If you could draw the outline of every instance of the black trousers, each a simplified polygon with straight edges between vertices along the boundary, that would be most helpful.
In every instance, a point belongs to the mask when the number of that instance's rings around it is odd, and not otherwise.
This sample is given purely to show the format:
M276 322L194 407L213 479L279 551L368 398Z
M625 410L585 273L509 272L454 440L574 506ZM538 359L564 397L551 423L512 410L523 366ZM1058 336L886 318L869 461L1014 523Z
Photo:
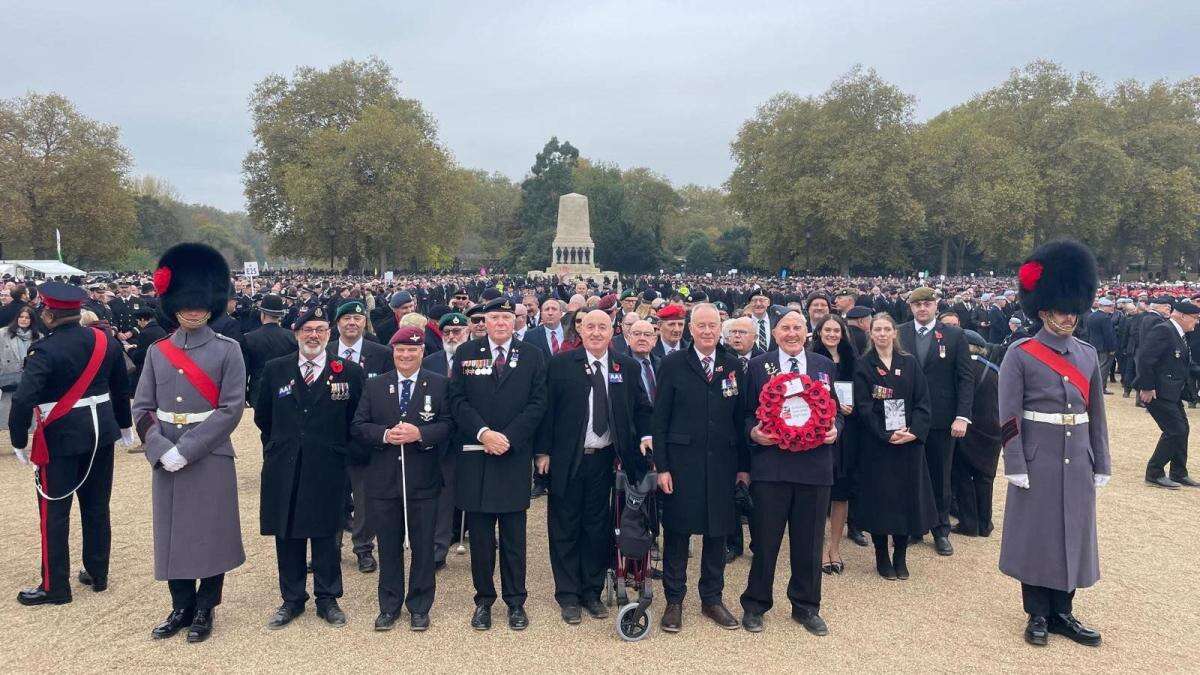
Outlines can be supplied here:
M1186 465L1188 440L1190 426L1181 401L1167 401L1160 398L1156 398L1145 406L1162 432L1155 449L1148 462L1145 475L1148 480L1165 475L1165 467L1170 464L1170 477L1174 479L1189 476Z
M469 536L472 578L476 592L474 597L476 605L492 606L497 598L494 580L497 554L496 530L498 525L501 586L503 600L510 607L522 607L527 599L526 580L526 510L506 513L490 513L468 512L466 517Z
M674 532L664 528L663 573L663 586L667 602L671 604L681 604L686 594L686 590L689 534ZM703 605L710 605L722 602L724 579L726 536L705 536L703 537L698 590Z
M347 472L353 510L353 514L350 524L350 532L353 550L356 555L370 554L374 552L376 535L369 514L369 502L365 490L365 483L368 467L364 465L346 465ZM342 548L345 531L341 531L338 536L338 548Z
M614 460L612 446L583 457L575 473L567 482L564 494L550 494L547 518L550 557L555 586L555 598L560 606L576 606L587 600L598 600L604 583L606 570L614 555L612 536L613 526L610 500L614 482Z
M110 500L113 476L114 448L112 443L98 447L89 475L88 469L92 454L55 457L39 473L42 492L53 498L60 497L83 482L73 496L48 500L37 494L42 540L42 589L56 597L71 597L70 575L69 524L72 501L78 496L80 506L82 533L82 557L84 569L96 580L107 580L111 546Z
M303 538L275 537L280 591L284 603L294 608L302 608L310 596L306 593L307 580L307 561L308 545L311 541L314 596L318 605L342 597L343 589L339 550L336 534L325 537Z
M204 610L211 610L221 603L224 578L224 573L198 580L188 579L174 579L168 580L168 586L172 599L172 608L176 610L193 608Z
M434 563L445 562L451 544L454 540L454 531L460 526L456 519L456 510L454 504L455 467L458 455L446 453L439 461L444 486L438 496L436 502L434 545ZM462 516L457 516L460 521Z
M371 499L369 507L379 545L378 603L380 612L399 615L402 602L412 614L428 614L432 606L435 594L435 524L439 506L437 498L407 500L411 566L406 597L404 547L405 525L402 499Z
M1022 583L1021 587L1024 611L1029 615L1047 617L1053 614L1071 614L1075 591L1068 592L1044 587L1030 585Z
M956 454L952 462L952 479L953 493L956 499L960 528L968 534L987 536L993 530L992 513L992 503L994 476L989 476L979 471L960 455Z
M1123 358L1121 365L1121 372L1122 376L1121 380L1124 392L1129 393L1132 389L1132 384L1136 376L1136 369L1135 360L1132 355L1128 355Z
M816 614L820 608L822 575L821 566L825 526L830 500L830 487L771 481L754 481L750 487L755 506L751 524L755 548L746 589L741 598L741 604L748 613L764 613L773 607L773 584L785 527L789 537L790 577L786 592L794 614Z
M956 439L950 435L950 429L931 429L928 434L925 446L927 464L938 513L938 524L931 529L934 536L948 536L950 527L949 512L951 500L951 473Z

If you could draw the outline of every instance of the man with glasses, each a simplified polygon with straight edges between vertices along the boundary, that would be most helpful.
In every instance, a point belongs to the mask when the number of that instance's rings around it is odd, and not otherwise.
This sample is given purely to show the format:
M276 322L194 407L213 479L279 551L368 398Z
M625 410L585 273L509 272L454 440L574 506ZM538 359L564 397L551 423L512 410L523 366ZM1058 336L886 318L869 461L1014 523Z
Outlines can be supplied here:
M450 442L443 444L439 465L444 487L438 495L435 515L434 560L435 570L444 567L452 538L455 523L454 488L457 457L460 447ZM423 358L422 368L446 377L453 371L454 358L458 348L468 340L468 319L461 313L451 312L442 316L438 325L442 333L444 349Z

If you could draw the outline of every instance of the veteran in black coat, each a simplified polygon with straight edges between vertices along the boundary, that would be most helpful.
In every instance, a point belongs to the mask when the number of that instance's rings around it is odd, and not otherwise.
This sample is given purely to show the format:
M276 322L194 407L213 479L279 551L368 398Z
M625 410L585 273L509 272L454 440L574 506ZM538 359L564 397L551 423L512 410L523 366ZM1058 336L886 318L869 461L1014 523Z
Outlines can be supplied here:
M1153 323L1144 322L1136 359L1136 376L1132 387L1138 390L1139 398L1161 430L1160 438L1146 466L1145 480L1161 487L1176 488L1181 484L1193 486L1187 467L1187 454L1190 426L1182 402L1194 398L1187 386L1188 376L1192 365L1191 354L1186 335L1194 329L1200 308L1190 303L1176 303L1170 317Z
M925 377L931 410L930 429L924 440L928 467L938 513L938 521L932 529L937 552L941 555L952 555L953 549L949 539L949 510L951 499L951 473L953 452L957 439L965 435L973 411L974 378L967 341L961 329L935 321L930 307L936 304L933 291L928 288L918 288L911 293L908 301L914 317L913 321L900 325L897 329L903 351L916 357Z
M314 586L318 615L337 626L346 622L335 600L342 595L342 579L336 539L344 521L345 466L350 440L350 426L362 392L364 371L355 363L326 355L325 344L315 344L301 351L271 360L264 368L254 415L264 447L260 517L260 534L275 536L281 594L284 602L267 627L280 628L301 612L309 596L305 591L307 548L311 540ZM329 325L313 317L316 312L324 315L324 307L316 307L297 320L300 328ZM311 335L301 335L302 342L313 339ZM306 373L315 373L306 385Z
M826 388L836 402L833 384L837 377L837 368L829 358L804 349L807 322L797 310L780 318L773 330L774 341L781 346L751 360L747 374L748 382L744 402L745 426L750 452L750 488L755 507L751 520L754 553L746 589L740 598L745 614L742 623L750 630L762 629L762 615L772 607L774 575L785 527L789 533L791 575L787 590L793 617L814 634L825 635L828 629L819 615L821 596L821 565L825 524L834 477L835 444L843 426L842 415L838 414L824 444L804 452L785 451L757 429L759 423L756 417L760 392L773 377L782 373L794 372L806 375Z
M409 610L414 631L427 627L435 592L434 535L438 497L444 488L439 460L450 440L453 426L447 394L448 378L419 367L423 347L419 328L401 328L399 342L394 346L401 368L368 380L351 429L357 447L368 453L364 487L372 526L379 540L380 574L378 585L379 616L376 620L376 629L388 629L400 615L402 602ZM406 535L411 547L411 573L405 595L404 544ZM400 354L403 349L413 353Z
M537 444L537 471L550 474L548 525L551 564L555 582L555 596L569 624L577 621L581 604L595 617L607 614L599 600L608 564L613 554L610 497L614 482L614 459L619 457L623 465L646 462L640 450L644 439L649 446L651 406L643 386L638 362L611 349L612 321L599 309L585 315L581 335L585 346L551 357L547 372L547 411L542 421Z
M278 322L268 319L261 326L245 334L242 344L242 349L248 377L248 386L247 401L256 404L259 398L259 381L266 363L271 360L297 351L297 341L293 332L282 327Z
M504 602L508 605L510 627L521 630L529 624L523 608L527 595L525 584L526 556L526 514L530 501L529 479L536 433L546 408L545 355L536 347L515 339L512 333L515 316L511 299L499 298L485 306L488 336L466 342L457 349L448 393L456 427L455 444L462 447L456 467L455 486L456 506L467 513L476 608L472 623L478 629L490 628L490 608L497 597L493 577L496 560L496 527L500 533L501 578Z
M738 625L721 600L724 583L725 539L735 530L734 485L739 473L748 473L750 466L743 421L742 397L745 385L738 359L727 351L717 349L720 321L716 308L703 303L694 307L690 327L695 343L664 357L660 362L652 425L654 456L663 495L664 563L663 580L668 606L663 617L663 629L671 633L681 627L681 606L686 590L686 571L689 535L704 535L699 591L704 611L724 626ZM699 350L708 349L707 357Z

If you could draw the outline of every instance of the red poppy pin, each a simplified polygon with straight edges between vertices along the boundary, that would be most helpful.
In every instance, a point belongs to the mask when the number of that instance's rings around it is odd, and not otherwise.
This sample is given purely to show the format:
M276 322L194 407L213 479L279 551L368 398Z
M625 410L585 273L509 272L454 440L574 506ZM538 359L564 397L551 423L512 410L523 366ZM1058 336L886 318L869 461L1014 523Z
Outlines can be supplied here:
M943 339L943 334L939 331L935 331L935 338L939 341Z
M722 366L718 366L715 368L715 372L719 373L724 372L724 367Z
M885 376L887 375L887 371L886 369L877 367L877 371L880 376Z
M330 369L332 373L336 374L340 374L343 370L343 363L339 360L334 360L330 362Z
M620 371L620 367L619 363L614 362L611 368L612 372L617 373L621 372Z

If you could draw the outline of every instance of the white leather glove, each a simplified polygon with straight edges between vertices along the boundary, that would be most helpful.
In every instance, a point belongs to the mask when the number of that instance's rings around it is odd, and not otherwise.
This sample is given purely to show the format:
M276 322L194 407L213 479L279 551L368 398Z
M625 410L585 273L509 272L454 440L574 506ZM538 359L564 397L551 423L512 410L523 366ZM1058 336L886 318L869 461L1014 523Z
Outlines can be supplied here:
M30 462L28 453L25 448L18 448L14 447L13 452L17 459L24 465L28 466Z
M172 473L185 467L187 463L187 459L180 454L176 447L173 447L160 458L160 462L165 470Z
M1012 484L1023 489L1029 489L1030 485L1028 474L1016 474L1012 475L1006 475L1005 478Z
M132 428L121 429L121 440L124 445L131 448L136 446L136 442L134 436Z
M1103 474L1094 474L1094 484L1096 488L1105 487L1109 482L1112 476Z

